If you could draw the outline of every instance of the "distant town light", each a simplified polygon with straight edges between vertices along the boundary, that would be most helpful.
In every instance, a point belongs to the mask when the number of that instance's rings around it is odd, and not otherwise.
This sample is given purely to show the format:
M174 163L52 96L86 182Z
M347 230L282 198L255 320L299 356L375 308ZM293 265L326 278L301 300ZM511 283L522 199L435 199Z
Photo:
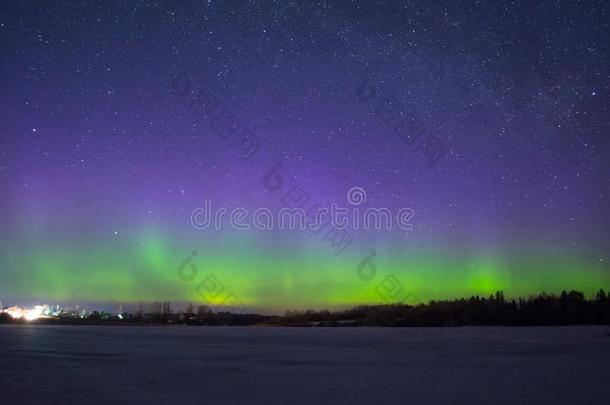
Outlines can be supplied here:
M32 321L38 319L45 318L49 317L45 314L49 312L49 307L46 305L37 305L32 308L24 308L17 306L13 306L6 309L2 310L2 312L6 313L14 319L24 319L28 321Z

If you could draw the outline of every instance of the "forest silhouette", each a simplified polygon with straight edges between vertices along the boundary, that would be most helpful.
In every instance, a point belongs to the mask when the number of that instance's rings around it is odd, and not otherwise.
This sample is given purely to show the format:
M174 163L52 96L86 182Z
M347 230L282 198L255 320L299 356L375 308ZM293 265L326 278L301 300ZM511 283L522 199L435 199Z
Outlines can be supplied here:
M544 293L524 299L506 299L501 290L487 297L476 296L451 300L431 301L427 303L395 303L376 305L362 305L349 309L336 311L320 310L308 310L286 311L284 315L265 315L250 313L246 311L232 312L221 307L215 311L207 305L200 305L195 311L192 303L183 311L172 311L170 302L153 302L148 312L144 311L142 305L135 314L125 312L119 315L94 311L84 318L64 315L36 321L42 323L88 324L171 324L194 325L257 325L280 326L456 326L473 325L503 325L510 326L610 324L610 296L601 288L592 299L587 299L582 292L573 290L569 292L563 291L558 295ZM17 323L26 321L12 319L4 312L0 317L0 322L10 322Z

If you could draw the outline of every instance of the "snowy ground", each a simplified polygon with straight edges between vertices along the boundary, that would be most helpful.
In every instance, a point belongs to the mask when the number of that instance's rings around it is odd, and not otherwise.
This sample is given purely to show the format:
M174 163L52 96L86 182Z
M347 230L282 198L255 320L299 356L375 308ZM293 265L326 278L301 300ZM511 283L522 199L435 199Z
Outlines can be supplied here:
M112 403L147 404L340 404L503 403L610 404L610 338L604 335L606 327L466 328L415 329L411 328L262 328L216 327L4 326L0 326L0 404L108 404Z

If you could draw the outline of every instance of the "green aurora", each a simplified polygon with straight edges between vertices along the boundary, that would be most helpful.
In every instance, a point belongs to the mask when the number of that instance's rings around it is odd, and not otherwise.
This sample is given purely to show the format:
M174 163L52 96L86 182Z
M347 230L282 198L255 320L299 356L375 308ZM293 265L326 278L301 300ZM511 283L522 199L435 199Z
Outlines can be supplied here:
M10 270L1 272L0 298L6 300L27 298L40 302L97 302L130 304L165 300L196 304L222 305L229 295L236 297L248 310L280 313L287 309L332 309L385 302L379 287L391 277L400 283L400 293L390 297L392 301L441 299L493 294L497 290L503 290L508 297L523 297L543 291L557 293L564 289L577 289L591 295L600 288L610 288L610 278L606 262L593 252L559 255L555 252L535 251L523 248L500 252L490 250L474 252L422 249L403 251L399 249L378 249L371 263L376 267L365 267L370 279L363 280L357 268L371 252L363 249L348 250L338 257L322 249L319 240L293 241L293 247L284 241L275 246L255 242L257 235L207 235L217 243L202 239L198 246L191 246L154 229L144 232L80 241L46 241L43 248L7 243L0 264ZM192 280L186 281L179 276L178 267L194 250L198 252L191 261L196 265L196 273ZM222 290L214 297L202 295L198 289L209 276L222 285Z

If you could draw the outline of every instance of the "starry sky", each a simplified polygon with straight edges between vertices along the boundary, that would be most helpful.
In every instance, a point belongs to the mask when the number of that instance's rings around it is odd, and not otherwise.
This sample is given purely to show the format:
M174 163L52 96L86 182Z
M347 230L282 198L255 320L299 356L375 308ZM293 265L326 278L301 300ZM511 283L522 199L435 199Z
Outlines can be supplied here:
M133 1L2 1L0 10L0 299L4 303L134 303L160 300L240 306L252 311L344 307L359 304L449 298L504 291L510 297L575 288L589 295L600 288L610 289L610 150L608 101L610 72L609 5L603 1L562 2L382 1ZM215 206L281 209L297 191L307 207L343 202L352 186L366 191L363 207L412 208L412 230L350 230L349 243L338 246L336 235L294 230L198 230L191 225L191 214L207 197ZM176 270L186 262L194 274L187 280ZM361 268L367 268L372 277L362 277Z

